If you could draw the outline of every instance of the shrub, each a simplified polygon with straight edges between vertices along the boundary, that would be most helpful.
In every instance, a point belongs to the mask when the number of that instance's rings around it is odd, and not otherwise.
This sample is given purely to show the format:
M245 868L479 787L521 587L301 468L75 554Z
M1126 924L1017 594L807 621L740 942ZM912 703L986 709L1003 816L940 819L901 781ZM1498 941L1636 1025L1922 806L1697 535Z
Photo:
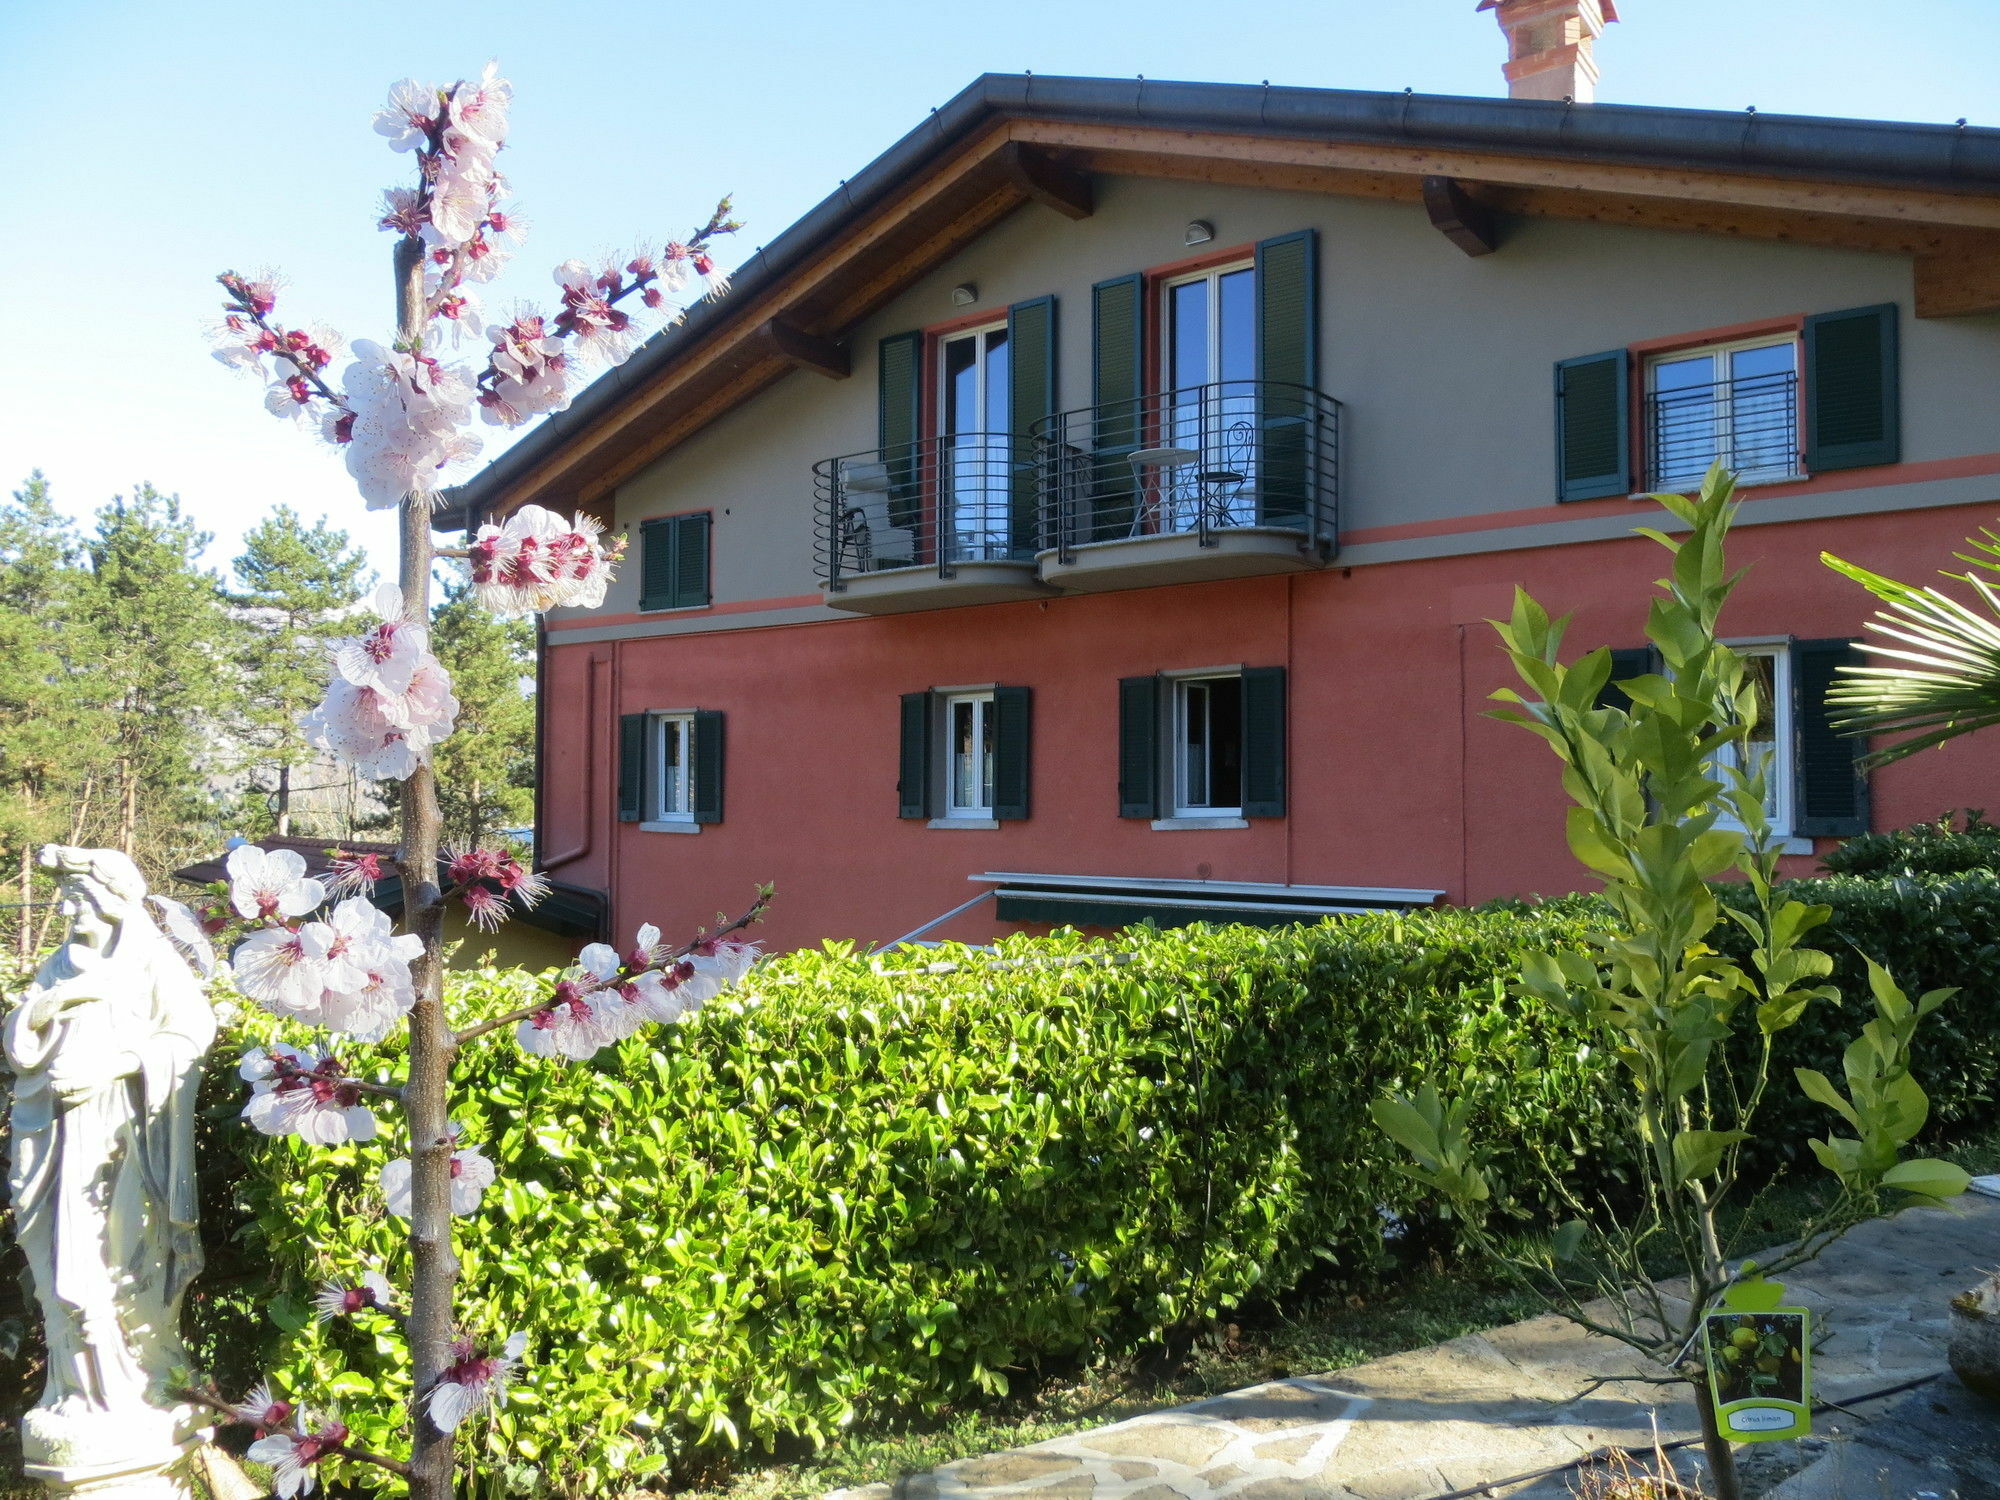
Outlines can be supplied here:
M632 1040L597 1064L559 1066L492 1045L463 1058L465 1131L502 1164L500 1184L460 1238L473 1333L530 1332L529 1368L487 1439L486 1466L575 1493L611 1492L696 1450L793 1437L822 1442L863 1414L930 1408L1004 1388L1011 1372L1130 1343L1290 1286L1321 1262L1361 1277L1382 1260L1382 1207L1414 1213L1411 1193L1366 1125L1365 1106L1383 1087L1417 1073L1462 1079L1513 1151L1601 1161L1591 1130L1590 1066L1565 1024L1527 1017L1497 982L1521 949L1573 942L1572 921L1538 912L1501 918L1448 911L1305 928L1136 931L1107 946L1068 935L1007 941L993 954L951 949L917 972L885 972L842 947L770 961L756 972L756 1003L724 1003L661 1038ZM226 1129L243 1174L241 1248L280 1279L281 1379L346 1398L401 1396L387 1326L312 1321L312 1283L404 1253L369 1184L385 1153L378 1142L319 1151L311 1177L291 1169L295 1144ZM458 1000L526 980L488 973L459 978ZM355 1423L393 1401L350 1405Z
M1950 812L1933 822L1915 824L1902 829L1853 837L1833 849L1820 861L1827 874L1879 878L1901 875L1949 875L1981 870L2000 871L2000 827L1987 822L1982 810L1965 810L1957 827Z

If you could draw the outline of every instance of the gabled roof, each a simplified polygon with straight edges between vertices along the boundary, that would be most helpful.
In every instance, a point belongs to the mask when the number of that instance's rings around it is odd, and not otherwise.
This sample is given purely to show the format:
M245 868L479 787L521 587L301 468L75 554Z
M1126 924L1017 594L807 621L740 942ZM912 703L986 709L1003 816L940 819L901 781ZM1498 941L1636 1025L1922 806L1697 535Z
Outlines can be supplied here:
M618 484L729 409L797 368L845 374L844 338L857 323L1011 211L1033 200L1076 218L1090 213L1092 173L1257 185L1424 202L1439 228L1477 254L1456 215L1466 211L1582 219L1898 252L1916 256L1916 309L1920 317L2000 309L2000 131L1985 128L1611 105L1240 85L985 74L760 250L735 273L733 290L652 339L458 490L441 526L535 502L592 509Z

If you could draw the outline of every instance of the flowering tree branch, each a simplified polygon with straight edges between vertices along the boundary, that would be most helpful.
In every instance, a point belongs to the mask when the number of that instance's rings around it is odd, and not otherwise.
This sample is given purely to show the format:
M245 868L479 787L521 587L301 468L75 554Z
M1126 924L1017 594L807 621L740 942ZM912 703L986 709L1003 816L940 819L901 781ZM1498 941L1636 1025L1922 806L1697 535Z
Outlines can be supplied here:
M487 930L542 898L548 883L506 850L473 848L441 855L433 751L455 728L459 705L429 642L429 588L436 559L463 560L480 604L501 614L600 604L623 545L586 516L568 520L532 505L480 530L463 549L437 549L430 518L447 471L479 453L471 419L511 427L568 404L577 368L625 359L638 336L632 304L671 319L681 315L680 292L718 295L727 283L712 261L712 241L737 229L727 198L688 238L592 268L571 260L555 268L562 308L548 319L529 308L482 327L477 288L495 277L524 233L495 162L505 143L512 89L491 67L448 88L399 82L374 126L394 150L415 156L414 184L387 190L378 227L395 234L396 330L389 344L356 339L337 385L327 376L341 341L330 329L291 327L277 316L278 280L227 273L216 357L265 380L267 409L315 425L338 450L367 505L401 510L400 579L377 591L372 622L334 646L327 697L300 725L311 744L367 779L402 783L400 843L396 855L334 852L330 879L311 878L297 853L237 847L226 860L228 879L202 912L164 902L169 933L206 973L220 968L212 947L225 946L236 987L279 1018L369 1043L406 1029L410 1063L401 1085L356 1077L331 1044L273 1042L246 1052L240 1071L253 1091L243 1115L256 1129L317 1144L372 1140L382 1127L369 1104L383 1098L399 1104L409 1152L380 1169L383 1204L410 1225L407 1300L377 1271L323 1287L315 1301L323 1318L381 1315L402 1329L413 1368L408 1461L362 1449L336 1415L313 1419L261 1388L233 1407L210 1388L192 1397L258 1430L249 1456L270 1464L280 1499L312 1490L321 1463L345 1458L399 1475L417 1500L452 1500L454 1433L466 1418L500 1400L525 1348L518 1333L497 1350L479 1346L455 1326L453 1219L478 1212L496 1168L451 1120L451 1061L465 1043L510 1025L528 1053L581 1060L649 1023L675 1023L746 974L758 950L734 935L764 914L768 888L742 917L669 953L649 924L627 954L593 943L541 1001L454 1033L442 1010L442 919L451 902ZM390 874L402 880L401 930L368 898ZM491 349L476 373L446 352L483 335Z

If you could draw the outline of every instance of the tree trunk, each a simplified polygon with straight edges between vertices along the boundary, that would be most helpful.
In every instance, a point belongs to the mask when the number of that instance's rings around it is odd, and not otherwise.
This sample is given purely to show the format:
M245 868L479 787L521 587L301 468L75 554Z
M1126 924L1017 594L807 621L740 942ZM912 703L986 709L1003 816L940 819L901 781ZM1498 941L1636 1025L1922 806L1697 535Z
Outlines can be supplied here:
M280 838L290 833L290 764L280 764L276 794L275 831Z
M1716 1500L1741 1500L1742 1493L1731 1443L1721 1431L1705 1371L1702 1378L1695 1382L1695 1397L1710 1478L1710 1487Z
M426 1402L449 1363L457 1262L453 1251L450 1200L449 1072L453 1044L442 1006L441 899L436 877L440 819L433 770L420 765L402 788L400 859L404 894L403 929L420 937L424 949L411 966L416 1002L410 1017L410 1061L404 1101L413 1161L410 1236L412 1255L411 1309L408 1332L413 1364L411 1486L411 1500L453 1500L453 1440L430 1421ZM405 619L426 627L433 554L428 500L406 496L402 508L400 579ZM394 250L401 341L414 346L424 330L421 241L406 237Z
M129 858L133 857L136 839L138 787L138 772L128 756L120 762L120 774L123 782L119 826L119 849Z

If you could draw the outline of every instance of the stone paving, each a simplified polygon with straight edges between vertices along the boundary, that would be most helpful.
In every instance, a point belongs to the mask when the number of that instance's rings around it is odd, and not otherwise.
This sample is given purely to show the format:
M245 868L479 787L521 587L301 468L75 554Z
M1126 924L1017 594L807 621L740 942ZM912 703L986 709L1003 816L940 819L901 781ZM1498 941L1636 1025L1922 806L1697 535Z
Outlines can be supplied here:
M1686 1387L1649 1384L1631 1377L1661 1373L1624 1346L1549 1315L1332 1373L1265 1384L1008 1452L960 1461L895 1483L834 1492L830 1500L1428 1500L1569 1462L1607 1444L1647 1443L1655 1426L1667 1441L1696 1434L1692 1402L1674 1397ZM1814 1359L1816 1392L1843 1403L1944 1368L1947 1300L2000 1262L2000 1201L1970 1196L1946 1209L1914 1209L1860 1227L1787 1280L1789 1301L1812 1309L1823 1341ZM1569 1493L1565 1475L1533 1485L1496 1488L1491 1493L1554 1497Z

